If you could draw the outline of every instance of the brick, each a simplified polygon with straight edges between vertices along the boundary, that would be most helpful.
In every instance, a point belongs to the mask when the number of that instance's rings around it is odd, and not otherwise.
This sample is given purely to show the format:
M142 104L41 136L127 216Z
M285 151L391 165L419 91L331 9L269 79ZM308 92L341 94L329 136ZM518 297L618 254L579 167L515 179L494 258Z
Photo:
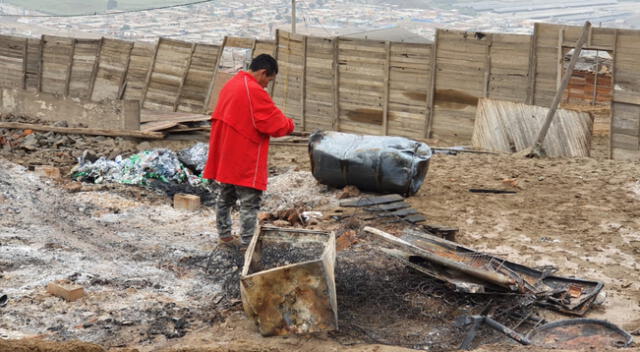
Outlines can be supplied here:
M59 168L51 166L41 165L43 166L36 166L34 170L35 174L39 176L47 177L53 179L60 179L61 177L61 173Z
M199 196L187 194L175 194L173 202L174 202L174 208L179 210L194 211L199 209L201 205L201 201Z
M85 296L85 292L82 286L64 283L58 282L50 282L47 286L47 292L53 295L64 299L70 302L74 301Z

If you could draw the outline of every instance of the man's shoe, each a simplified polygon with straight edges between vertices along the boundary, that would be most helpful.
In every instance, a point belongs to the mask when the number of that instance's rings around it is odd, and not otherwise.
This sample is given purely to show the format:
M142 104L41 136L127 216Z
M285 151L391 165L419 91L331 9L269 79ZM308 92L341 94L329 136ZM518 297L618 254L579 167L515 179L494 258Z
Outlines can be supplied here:
M220 237L218 241L218 244L222 246L230 247L234 247L236 248L241 247L242 244L240 240L239 241L236 237L230 236L226 237Z

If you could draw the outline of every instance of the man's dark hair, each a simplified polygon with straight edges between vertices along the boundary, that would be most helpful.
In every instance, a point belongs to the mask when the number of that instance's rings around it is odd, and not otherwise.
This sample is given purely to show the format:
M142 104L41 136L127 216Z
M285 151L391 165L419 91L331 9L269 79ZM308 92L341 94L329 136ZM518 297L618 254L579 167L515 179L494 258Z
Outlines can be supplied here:
M249 69L254 72L263 69L265 69L268 76L272 76L278 74L278 65L276 59L270 55L266 54L260 54L252 60L251 65L250 63Z

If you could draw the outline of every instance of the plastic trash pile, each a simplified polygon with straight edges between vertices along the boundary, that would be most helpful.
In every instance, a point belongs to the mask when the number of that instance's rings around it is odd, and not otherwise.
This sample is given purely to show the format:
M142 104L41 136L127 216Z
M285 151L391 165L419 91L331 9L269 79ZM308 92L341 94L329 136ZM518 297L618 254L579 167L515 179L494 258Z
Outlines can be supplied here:
M117 183L148 186L157 180L167 183L182 184L187 183L193 187L209 183L201 177L207 157L208 147L203 149L202 142L182 151L177 153L168 149L159 149L147 150L130 156L126 158L119 155L113 161L103 157L93 160L85 154L79 158L78 163L72 170L72 178L78 181L90 182L98 184L112 182Z

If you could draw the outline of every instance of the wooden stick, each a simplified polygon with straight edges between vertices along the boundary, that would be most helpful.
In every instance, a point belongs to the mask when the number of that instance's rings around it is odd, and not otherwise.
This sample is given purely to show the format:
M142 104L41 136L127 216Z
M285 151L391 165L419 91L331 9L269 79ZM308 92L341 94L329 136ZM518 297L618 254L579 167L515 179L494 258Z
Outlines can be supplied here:
M564 37L565 29L563 28L558 30L558 37L557 60L557 66L556 85L556 89L560 88L562 80L563 69L564 55L564 51L563 47L564 43Z
M483 85L483 97L488 98L490 94L490 85L492 66L492 62L491 53L493 41L493 35L489 34L487 38L488 43L486 47L485 62L484 82Z
M386 59L384 69L384 77L383 110L382 135L387 136L389 127L388 125L389 115L389 105L390 91L391 51L391 42L386 40L385 45Z
M554 99L548 112L544 123L532 148L531 153L528 153L528 156L539 156L543 154L542 145L550 126L564 91L568 85L572 75L573 71L581 52L583 46L587 38L588 32L591 27L591 23L587 21L584 26L580 37L576 44L572 58L560 86L555 95Z
M431 67L430 69L431 73L429 85L427 92L427 101L426 118L425 125L424 138L431 138L432 134L432 129L434 117L435 116L434 111L435 99L436 87L437 65L437 52L439 33L440 29L436 29L434 41L432 45L431 60Z
M257 44L257 39L253 39L251 51L251 58L252 60L255 56L255 52Z
M537 39L539 28L539 24L534 22L534 30L533 34L530 39L529 60L528 82L526 104L530 105L534 105L535 99L536 73L537 75Z
M274 59L278 60L279 52L279 44L280 30L276 28L275 35ZM269 95L273 98L275 86L277 82L277 78L271 82L271 83L268 89L269 89ZM285 96L285 100L286 102L286 98Z
M45 34L41 35L40 44L40 55L39 59L40 65L38 75L39 73L38 86L38 91L41 92L43 91L43 81L44 61L44 57L45 45L46 41L45 38Z
M332 123L332 129L339 132L340 106L339 83L339 37L335 37L333 40L333 91L334 115Z
M306 87L307 83L307 66L308 44L308 37L305 35L303 38L303 66L302 70L301 91L301 128L304 132L306 129L306 99L307 91Z
M596 105L597 99L597 91L599 71L599 63L600 65L599 58L599 50L597 50L596 53L596 65L595 72L594 83L592 91L592 105Z
M72 74L74 59L77 42L77 39L73 39L70 54L68 65L67 67L65 83L64 94L65 97L69 96L71 78Z
M25 37L25 40L23 52L23 89L27 89L27 80L28 60L28 45L29 39Z
M45 125L10 122L0 122L0 128L17 129L52 132L67 134L96 135L99 136L124 137L130 137L150 139L163 139L165 134L157 132L148 132L124 130L111 130L103 129L81 128L72 128L51 126Z
M103 36L99 41L96 53L96 57L92 70L90 81L90 85L88 91L88 99L91 100L92 98L93 92L97 78L98 71L100 63L101 53L102 49L105 39Z
M209 106L211 98L211 95L214 89L216 78L218 71L219 66L222 60L222 58L226 44L228 38L225 36L219 50L218 54L216 58L215 65L213 68L213 72L210 83L208 88L203 107L203 113L207 114L209 111Z
M612 72L612 76L611 80L612 84L612 99L610 113L609 129L608 148L608 153L609 159L613 159L613 120L615 115L616 105L616 92L615 85L617 76L616 71L618 61L617 59L618 55L617 51L618 45L617 45L619 33L619 29L615 29L614 42L612 56L613 54Z
M151 80L153 72L157 59L158 53L161 43L163 41L163 37L159 37L155 47L154 52L151 63L150 64L145 81L145 85L143 93L140 101L141 109L143 109L146 98Z
M185 68L177 93L175 101L174 100L173 110L175 113L178 109L178 107L182 93L188 74L191 67L193 56L195 52L196 48L196 43L194 42L191 46L190 55L188 59L187 60Z
M131 41L128 51L127 63L126 64L123 73L119 82L119 90L117 94L117 98L115 99L123 99L125 92L128 75L129 68L130 66L132 53L135 43Z

